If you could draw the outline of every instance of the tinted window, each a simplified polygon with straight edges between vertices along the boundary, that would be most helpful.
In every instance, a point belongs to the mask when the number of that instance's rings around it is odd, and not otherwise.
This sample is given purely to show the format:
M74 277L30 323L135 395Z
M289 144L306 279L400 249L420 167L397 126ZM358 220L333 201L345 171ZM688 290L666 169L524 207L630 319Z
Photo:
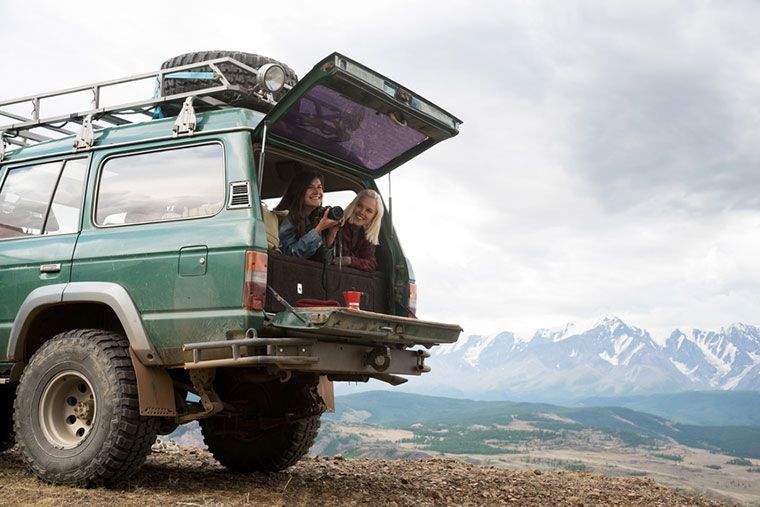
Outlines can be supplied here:
M41 234L50 201L61 170L62 162L56 162L10 169L0 192L0 238L8 238Z
M214 215L222 208L225 194L223 148L215 144L134 155L110 159L103 166L100 178L96 214L96 223L104 226L162 221L201 217Z
M331 155L374 171L428 139L426 135L407 125L405 121L394 121L390 116L361 103L357 102L335 90L322 85L316 85L300 98L281 119L274 124L273 133L299 142L327 153Z
M88 161L87 159L74 159L66 162L56 189L45 227L44 234L61 234L77 232L79 228L81 207Z

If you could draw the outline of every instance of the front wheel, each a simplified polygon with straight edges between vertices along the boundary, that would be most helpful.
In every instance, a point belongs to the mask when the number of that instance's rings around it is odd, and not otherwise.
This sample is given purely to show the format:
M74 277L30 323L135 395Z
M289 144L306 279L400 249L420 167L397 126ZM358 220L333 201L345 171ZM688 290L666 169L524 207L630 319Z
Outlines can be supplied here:
M135 373L130 358L128 341L121 335L107 331L87 329L69 331L58 335L47 342L32 356L21 377L15 402L15 434L22 456L33 472L44 481L57 484L90 485L113 485L131 476L143 462L156 438L157 420L139 415Z

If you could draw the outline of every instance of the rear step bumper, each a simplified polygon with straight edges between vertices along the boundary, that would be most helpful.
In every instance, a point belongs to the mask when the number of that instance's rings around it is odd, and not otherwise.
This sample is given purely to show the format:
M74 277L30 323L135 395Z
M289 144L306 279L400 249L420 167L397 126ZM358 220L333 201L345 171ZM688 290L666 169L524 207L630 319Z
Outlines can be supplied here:
M361 375L375 377L398 375L419 375L431 371L424 361L430 355L422 350L408 350L385 346L339 343L308 338L252 338L185 344L183 350L192 352L192 360L183 364L184 369L192 369L226 367L247 367L264 366L287 372L311 372L323 375L346 376Z
M369 345L386 345L395 344L406 346L422 345L426 347L456 342L462 330L460 326L411 318L340 307L312 307L310 308L296 308L292 311L284 311L275 315L267 325L290 336L323 338L335 341L343 341L349 343L363 343Z

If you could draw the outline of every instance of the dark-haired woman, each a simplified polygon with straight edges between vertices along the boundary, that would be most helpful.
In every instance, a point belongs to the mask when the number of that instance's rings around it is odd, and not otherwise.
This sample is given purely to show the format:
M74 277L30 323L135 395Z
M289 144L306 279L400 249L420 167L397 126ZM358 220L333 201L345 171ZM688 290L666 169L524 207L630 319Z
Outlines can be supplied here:
M319 219L312 216L315 210L321 206L323 194L323 177L316 172L306 171L294 176L275 211L288 211L288 215L281 223L279 228L280 248L283 253L297 257L321 260L326 248L331 247L335 239L338 229L338 221L327 218L327 209Z

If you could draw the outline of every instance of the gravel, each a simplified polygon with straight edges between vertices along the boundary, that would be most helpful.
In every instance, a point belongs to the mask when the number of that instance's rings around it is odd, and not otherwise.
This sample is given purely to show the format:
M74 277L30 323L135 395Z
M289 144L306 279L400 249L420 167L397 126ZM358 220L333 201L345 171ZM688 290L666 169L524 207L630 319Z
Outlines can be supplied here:
M265 503L271 505L433 505L482 505L505 504L528 505L635 505L658 506L692 505L701 506L725 505L714 499L662 486L648 478L612 478L586 473L545 470L515 470L478 466L450 459L422 459L413 461L308 457L287 471L271 474L238 475L225 471L206 450L178 446L170 441L156 444L146 463L136 476L120 488L109 490L101 488L87 489L47 485L30 476L15 453L0 455L0 496L2 503L56 505L61 503L131 505L161 504L168 505L232 505Z

